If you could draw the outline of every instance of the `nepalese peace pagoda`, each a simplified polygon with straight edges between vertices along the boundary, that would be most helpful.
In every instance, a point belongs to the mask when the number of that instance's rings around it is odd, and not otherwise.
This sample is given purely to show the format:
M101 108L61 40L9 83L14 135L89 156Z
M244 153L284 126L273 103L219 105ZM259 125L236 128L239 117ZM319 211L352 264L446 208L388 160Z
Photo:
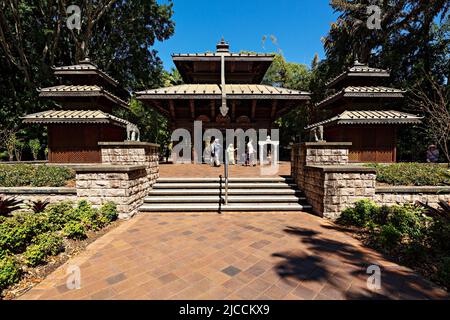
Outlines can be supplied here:
M187 130L193 135L195 121L201 121L203 130L217 129L223 132L227 129L273 129L275 120L297 107L309 103L311 93L260 84L275 58L274 54L231 53L228 44L223 40L216 46L216 52L197 54L174 54L173 60L184 81L182 85L136 92L137 99L166 116L170 121L172 130L182 128ZM129 92L120 87L119 83L87 59L77 65L54 67L54 74L60 78L61 84L53 87L40 89L40 97L53 99L60 104L60 110L51 110L25 116L23 122L46 124L48 128L49 163L101 163L101 145L105 143L123 142L127 140L138 140L139 130L131 123L113 115L113 110L119 108L128 110ZM328 83L328 89L338 91L315 106L316 116L315 123L305 128L313 133L314 141L341 142L351 142L350 162L396 162L396 132L400 125L420 123L421 117L397 111L392 105L403 97L404 91L387 87L380 84L391 76L387 70L372 68L356 61L353 66Z
M128 99L130 94L119 86L118 82L100 69L87 58L78 65L54 67L54 74L61 79L61 85L40 89L40 97L52 99L61 105L61 110L50 110L25 116L22 120L26 123L36 123L48 125L48 158L50 163L101 163L101 152L99 142L122 142L127 139L127 128L133 125L125 120L112 115L113 108L122 108L128 110Z
M336 92L315 106L316 114L317 122L305 128L314 132L320 131L318 140L324 140L328 142L351 142L349 157L349 162L378 162L387 163L396 162L396 141L397 131L400 125L415 124L420 123L422 118L414 115L395 110L395 103L404 97L404 91L384 86L382 82L390 77L390 73L386 70L374 68L359 62L355 61L354 65L328 83L327 88Z

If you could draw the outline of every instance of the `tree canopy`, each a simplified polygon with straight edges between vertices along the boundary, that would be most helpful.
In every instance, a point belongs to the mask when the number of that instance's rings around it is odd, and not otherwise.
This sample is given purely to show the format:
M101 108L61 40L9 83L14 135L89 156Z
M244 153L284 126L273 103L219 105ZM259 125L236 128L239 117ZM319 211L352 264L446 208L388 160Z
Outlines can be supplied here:
M174 32L174 28L172 3L160 4L155 0L138 0L128 1L106 0L88 0L80 2L81 30L68 28L66 21L73 15L67 9L71 3L64 0L1 0L0 5L0 70L2 77L0 84L0 128L18 128L20 124L20 117L27 113L38 112L55 106L52 102L38 99L37 88L53 85L55 81L51 70L52 66L76 64L87 56L102 69L116 79L128 90L136 90L161 86L163 69L161 60L152 48L156 41L162 41L169 38ZM27 138L39 137L44 141L41 134L42 130L26 128Z

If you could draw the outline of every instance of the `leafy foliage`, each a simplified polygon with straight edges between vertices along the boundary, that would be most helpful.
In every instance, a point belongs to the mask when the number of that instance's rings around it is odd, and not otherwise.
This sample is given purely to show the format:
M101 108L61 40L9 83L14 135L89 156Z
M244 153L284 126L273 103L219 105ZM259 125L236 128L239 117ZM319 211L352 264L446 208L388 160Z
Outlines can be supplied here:
M63 229L63 233L67 238L77 240L82 240L86 238L87 237L86 230L82 223L80 222L74 221L69 221L64 227Z
M36 139L31 139L28 143L28 145L30 149L34 160L37 160L38 158L39 153L41 149L41 144L38 138L34 138Z
M0 290L1 290L19 281L21 273L20 267L14 258L7 256L8 257L0 258Z
M390 207L384 206L380 207L368 200L363 200L356 203L353 207L343 211L342 215L337 222L342 225L358 227L366 231L368 243L374 247L397 257L407 264L414 266L428 266L429 269L437 267L440 271L436 274L429 275L446 286L450 287L448 275L448 261L444 258L441 262L435 263L450 252L450 220L436 215L427 215L427 208L411 205L394 206Z
M113 202L106 202L100 209L101 214L108 222L112 222L118 219L117 205Z
M67 181L75 178L75 174L74 171L68 168L64 167L41 165L16 164L12 165L0 165L0 187L20 187L24 186L43 187L61 187L66 185Z
M450 171L446 168L440 165L436 164L406 163L399 163L390 165L371 164L367 166L377 168L377 181L380 182L392 185L405 186L439 186L450 185Z
M63 238L55 233L53 232L49 232L37 235L33 240L33 244L28 247L23 256L26 258L26 263L31 266L36 266L44 262L47 257L56 255L64 250Z
M0 290L18 281L20 276L19 262L32 267L45 263L50 256L54 256L64 250L64 237L75 240L85 239L89 230L95 231L104 227L118 217L116 205L111 202L105 204L99 209L95 209L86 201L80 201L76 207L69 201L48 205L43 212L37 213L26 211L18 212L9 217L0 217Z
M0 196L0 216L7 216L11 214L13 212L20 209L20 205L24 202L14 197L8 197L1 195Z
M51 66L76 64L88 55L93 58L94 62L128 89L140 90L162 85L161 77L163 70L161 61L156 50L152 49L156 41L163 41L173 35L174 29L172 2L160 3L155 0L120 1L104 0L95 1L91 0L78 3L82 13L81 30L71 30L66 27L66 9L69 4L65 1L59 0L50 2L45 0L27 1L23 0L15 1L7 0L0 2L1 21L0 28L0 71L2 78L0 85L0 128L16 128L21 126L20 117L26 114L57 107L54 102L39 100L36 88L50 86L56 83ZM46 130L41 125L26 125L18 137L24 141L37 138L41 141L46 141ZM28 154L29 159L33 154Z
M28 207L35 213L39 213L43 212L50 203L48 199L44 200L33 200L29 201Z

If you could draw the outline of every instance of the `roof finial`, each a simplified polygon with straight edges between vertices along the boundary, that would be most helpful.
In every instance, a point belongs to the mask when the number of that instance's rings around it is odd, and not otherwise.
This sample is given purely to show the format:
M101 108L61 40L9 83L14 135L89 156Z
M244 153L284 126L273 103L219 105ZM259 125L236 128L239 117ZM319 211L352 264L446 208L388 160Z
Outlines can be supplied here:
M217 50L215 51L224 53L222 52L228 53L229 51L229 44L226 42L225 41L223 35L221 41L221 42L218 43L216 47Z

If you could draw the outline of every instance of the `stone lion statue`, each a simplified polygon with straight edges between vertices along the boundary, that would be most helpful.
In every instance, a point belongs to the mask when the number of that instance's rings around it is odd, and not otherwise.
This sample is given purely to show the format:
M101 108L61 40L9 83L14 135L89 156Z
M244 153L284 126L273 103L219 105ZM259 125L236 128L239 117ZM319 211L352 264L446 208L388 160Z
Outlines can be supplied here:
M135 125L131 123L128 123L127 126L127 140L130 141L140 141L140 133L139 128Z
M318 126L316 127L315 127L310 130L310 141L313 142L320 142L324 141L324 131L323 126Z

